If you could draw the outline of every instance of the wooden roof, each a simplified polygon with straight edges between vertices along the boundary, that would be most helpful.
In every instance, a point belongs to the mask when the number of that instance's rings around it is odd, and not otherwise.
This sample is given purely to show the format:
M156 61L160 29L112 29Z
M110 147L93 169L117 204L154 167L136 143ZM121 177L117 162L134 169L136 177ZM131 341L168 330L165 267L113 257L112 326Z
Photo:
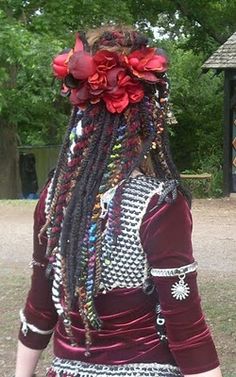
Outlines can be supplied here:
M218 48L216 52L211 55L208 59L202 66L202 68L207 70L208 69L212 68L219 69L236 68L236 31L225 43Z

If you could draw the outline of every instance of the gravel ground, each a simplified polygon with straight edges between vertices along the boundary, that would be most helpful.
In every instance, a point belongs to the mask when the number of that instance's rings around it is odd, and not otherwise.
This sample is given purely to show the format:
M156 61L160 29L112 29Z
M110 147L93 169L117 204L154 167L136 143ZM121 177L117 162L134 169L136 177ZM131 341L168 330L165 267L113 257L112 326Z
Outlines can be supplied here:
M203 200L195 200L193 204L193 241L195 257L199 263L200 270L228 275L231 273L236 273L236 198L232 199L218 199L213 200L209 199Z
M28 284L30 271L27 266L31 257L32 247L32 219L35 202L0 201L0 268L1 280L5 285L1 283L0 298L0 308L1 312L0 323L1 336L0 341L0 367L4 377L8 376L13 373L16 339L18 323L18 310L22 306ZM226 318L228 322L236 320L233 308L235 304L235 299L231 298L230 290L236 282L236 233L235 229L236 215L236 198L230 199L215 199L193 200L193 220L194 224L193 235L193 240L195 256L199 263L199 272L201 283L206 285L205 292L203 286L203 293L207 295L210 304L212 295L216 294L218 287L221 291L217 298L224 300L227 296L229 311L232 306L232 316ZM229 349L236 337L234 323L234 333L230 330L231 326L224 331L225 319L219 310L214 319L215 322L219 321L219 333L225 333L226 337L222 340L220 335L215 334L219 337L218 344L224 361L234 369L226 368L227 372L226 377L236 377L236 356L235 349L230 351L229 358ZM204 305L208 306L206 300Z
M193 203L193 239L195 258L199 261L200 270L225 273L236 273L235 265L236 259L236 199L209 199L199 200L195 199ZM25 265L29 260L32 248L32 223L33 211L35 204L34 200L22 204L15 202L0 202L0 263L7 265L15 264L20 267Z

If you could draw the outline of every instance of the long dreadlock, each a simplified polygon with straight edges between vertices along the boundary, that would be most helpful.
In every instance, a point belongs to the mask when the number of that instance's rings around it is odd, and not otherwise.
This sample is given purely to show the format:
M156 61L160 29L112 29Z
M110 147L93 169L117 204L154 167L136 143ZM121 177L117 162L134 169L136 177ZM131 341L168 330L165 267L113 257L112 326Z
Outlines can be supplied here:
M48 254L60 255L61 260L63 291L63 299L68 327L67 332L71 336L72 332L70 327L69 312L77 301L86 331L86 347L88 351L91 340L89 327L100 328L101 323L94 304L94 298L99 288L99 256L101 241L101 196L109 189L120 183L130 175L135 168L139 166L148 154L152 162L153 174L160 180L179 180L179 174L175 166L170 153L168 134L165 128L165 116L167 111L168 85L166 74L160 74L156 85L144 84L145 90L144 98L140 102L129 105L125 111L118 114L109 112L102 101L88 105L84 111L74 106L51 187L49 197L50 208L46 225L50 226L49 231ZM88 34L88 42L83 35L83 43L94 52L100 49L105 49L124 53L141 48L147 44L147 39L129 29L121 30L117 33L112 28L99 31L97 36L93 33ZM116 218L120 219L119 206L116 207ZM117 236L119 233L120 225L118 220L116 224ZM120 186L118 196L122 197L122 186ZM180 184L180 191L187 196L184 189Z

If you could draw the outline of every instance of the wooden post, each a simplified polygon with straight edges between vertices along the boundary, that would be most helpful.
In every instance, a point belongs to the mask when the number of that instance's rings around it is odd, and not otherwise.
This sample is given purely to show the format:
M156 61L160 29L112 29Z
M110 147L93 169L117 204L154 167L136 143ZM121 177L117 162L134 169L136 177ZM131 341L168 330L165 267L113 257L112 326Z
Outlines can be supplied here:
M232 185L232 150L231 146L232 134L230 118L230 83L231 85L230 78L230 70L225 69L224 92L224 121L223 125L224 129L224 150L223 173L223 191L225 196L229 196L231 191Z
M231 125L232 143L231 141L232 159L232 164L231 162L232 170L232 188L231 192L236 194L236 69L232 69L234 70L231 70L231 91L230 106L230 110L231 116L230 114Z

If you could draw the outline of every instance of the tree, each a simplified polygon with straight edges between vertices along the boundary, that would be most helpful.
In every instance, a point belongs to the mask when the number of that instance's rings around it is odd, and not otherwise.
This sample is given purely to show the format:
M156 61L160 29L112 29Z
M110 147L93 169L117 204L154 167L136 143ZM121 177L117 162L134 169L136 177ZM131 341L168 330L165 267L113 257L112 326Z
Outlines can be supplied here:
M1 35L0 42L0 60L1 64L0 79L1 94L0 99L0 107L1 111L0 118L1 141L0 148L0 167L1 197L8 198L16 197L20 191L18 176L18 157L16 148L19 143L19 137L18 130L31 127L35 127L42 134L46 125L55 124L58 118L56 116L57 110L53 108L52 104L55 103L54 96L54 92L49 90L51 80L50 73L50 63L51 57L58 49L60 44L44 35L39 38L32 38L32 34L24 27L22 23L7 17L2 11L0 14L0 31Z
M56 89L52 87L52 76L50 66L52 57L68 44L73 44L74 32L79 27L99 25L102 21L108 22L111 16L113 20L131 22L128 16L125 0L118 5L104 1L94 3L90 1L73 1L65 7L65 3L56 1L38 1L9 0L0 2L0 61L1 65L0 74L0 86L1 90L0 99L0 180L1 184L0 193L0 198L15 198L19 193L17 144L19 140L19 134L26 142L43 143L60 143L63 132L62 125L65 124L69 106L61 100ZM80 13L80 23L76 22ZM34 130L29 133L27 129Z
M190 50L200 52L202 61L222 42L234 31L234 23L236 11L236 3L231 0L205 2L201 0L185 0L181 1L167 0L120 0L116 2L104 0L70 0L66 2L59 0L0 0L0 101L0 174L1 188L0 197L16 197L19 192L15 177L18 171L16 146L20 138L23 142L32 143L56 143L60 142L69 106L59 97L57 89L51 85L52 81L50 63L53 55L65 47L73 45L74 32L79 29L83 30L88 27L94 27L111 21L131 24L135 24L140 28L152 33L151 27L158 27L172 39L176 39L184 52ZM199 59L198 70L201 63Z
M222 157L223 143L223 128L222 130L223 116L223 76L214 77L211 72L204 74L201 72L202 56L204 54L195 53L191 50L185 50L177 43L166 42L166 49L170 57L171 63L169 73L171 85L171 94L170 99L173 104L173 110L179 124L173 128L173 134L171 138L173 154L180 170L189 169L202 169L208 161L208 169L212 168L210 159L213 159L212 166L215 162L215 160L220 161Z
M191 47L210 54L214 48L224 43L229 36L235 31L236 5L235 0L215 0L211 1L199 0L145 0L141 1L137 0L131 0L129 3L129 9L136 22L143 24L144 22L149 23L153 26L159 26L164 34L168 33L171 39L186 37L186 48Z

